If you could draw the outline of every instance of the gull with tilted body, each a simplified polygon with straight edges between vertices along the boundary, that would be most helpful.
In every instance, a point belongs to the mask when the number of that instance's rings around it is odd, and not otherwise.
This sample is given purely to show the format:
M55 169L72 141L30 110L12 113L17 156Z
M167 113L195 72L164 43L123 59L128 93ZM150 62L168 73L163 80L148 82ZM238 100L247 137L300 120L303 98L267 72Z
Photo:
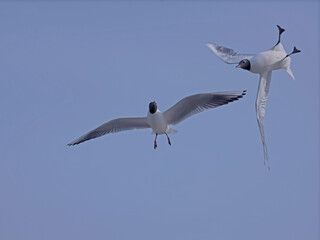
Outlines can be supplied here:
M293 50L290 54L286 53L280 41L281 35L285 30L278 25L279 35L278 41L275 46L268 50L257 54L242 54L235 52L231 49L213 44L206 44L220 59L229 64L239 64L235 67L244 69L254 73L260 74L260 78L259 85L256 102L256 114L262 141L263 145L264 155L264 160L268 162L268 167L270 167L270 163L266 144L264 134L264 121L266 102L268 98L268 94L270 86L271 76L273 70L282 69L286 70L293 80L294 76L291 70L290 66L291 60L290 55L300 52L295 46Z
M157 149L157 135L164 134L167 136L168 144L172 145L168 134L174 133L177 131L173 129L172 130L171 125L175 125L189 117L204 110L221 106L237 100L243 97L246 93L245 89L244 91L225 92L205 93L192 95L184 98L167 110L163 112L159 110L155 101L149 104L149 110L146 117L122 118L115 119L103 124L95 129L68 144L69 146L78 144L88 140L102 136L109 133L114 133L126 130L151 128L156 136L154 142L154 149Z

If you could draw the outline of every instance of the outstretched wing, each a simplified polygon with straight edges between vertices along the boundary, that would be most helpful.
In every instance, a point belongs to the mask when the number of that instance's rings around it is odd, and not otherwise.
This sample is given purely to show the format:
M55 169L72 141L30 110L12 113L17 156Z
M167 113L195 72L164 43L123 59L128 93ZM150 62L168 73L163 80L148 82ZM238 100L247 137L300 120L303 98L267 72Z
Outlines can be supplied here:
M221 106L237 100L241 98L246 94L246 90L242 91L226 92L206 93L198 94L189 96L181 100L173 106L164 112L164 116L167 121L168 125L174 125L195 114L204 111L204 110Z
M143 117L145 118L121 118L115 119L103 124L95 129L87 133L75 140L68 144L68 146L75 145L76 145L85 141L105 135L105 134L114 133L127 130L138 129L150 128L150 126L147 121L147 118Z
M236 64L240 62L241 60L246 59L251 59L256 54L242 54L238 53L233 50L232 49L217 45L208 43L209 44L206 44L220 59L229 64Z
M264 121L266 104L270 87L272 71L270 71L260 75L260 80L259 85L256 102L256 111L257 119L261 136L263 146L264 156L264 161L268 163L268 167L270 168L270 164L269 159L268 152L265 140L264 131Z

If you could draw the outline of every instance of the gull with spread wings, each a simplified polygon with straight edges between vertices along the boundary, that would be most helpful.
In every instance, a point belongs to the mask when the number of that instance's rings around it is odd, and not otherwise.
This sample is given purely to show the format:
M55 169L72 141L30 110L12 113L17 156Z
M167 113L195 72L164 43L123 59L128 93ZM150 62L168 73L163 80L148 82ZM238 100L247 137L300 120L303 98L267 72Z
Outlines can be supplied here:
M279 31L278 40L275 46L268 50L257 54L244 54L238 53L231 49L213 44L208 43L207 46L221 59L225 62L229 64L239 64L235 67L244 69L254 73L260 74L260 78L258 91L256 101L256 114L260 132L263 146L264 154L264 161L268 163L268 167L270 168L270 163L266 144L264 134L264 120L266 104L268 97L272 72L273 70L282 69L286 70L289 75L294 79L294 76L291 70L290 66L291 60L290 55L300 52L295 46L293 50L290 54L286 53L281 42L281 35L285 30L278 25L277 26Z
M78 144L86 141L95 138L111 133L114 133L126 130L151 128L156 136L154 140L154 149L157 149L157 136L160 134L164 134L167 136L168 144L172 145L168 134L177 132L169 126L174 125L197 113L199 113L207 109L214 108L224 105L242 98L246 93L245 89L244 91L225 92L205 93L192 95L184 98L167 110L163 112L159 110L155 101L149 103L149 110L146 117L124 118L118 118L103 124L68 144L69 146Z

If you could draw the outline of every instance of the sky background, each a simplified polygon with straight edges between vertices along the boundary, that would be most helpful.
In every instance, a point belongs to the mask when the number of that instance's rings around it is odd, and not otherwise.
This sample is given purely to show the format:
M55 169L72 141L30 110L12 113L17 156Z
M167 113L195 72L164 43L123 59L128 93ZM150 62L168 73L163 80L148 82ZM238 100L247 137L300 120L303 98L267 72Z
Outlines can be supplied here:
M319 1L307 1L223 2L217 1L91 2L34 2L0 2L0 194L0 239L8 240L23 239L112 239L167 240L217 239L221 240L248 239L298 239L319 240L319 5ZM193 116L175 127L179 132L171 137L172 146L168 146L166 136L158 136L158 149L154 151L152 130L138 130L109 135L72 147L65 145L88 131L113 118L146 115L150 101L157 100L160 110L165 110L185 96L203 92L245 90L248 94L239 101ZM209 42L219 44L243 53L255 53L271 48L276 43L278 35L277 24L286 29L281 41L288 53L295 46L303 52L292 56L292 70L295 76L295 81L282 69L273 73L265 121L265 134L271 162L271 171L263 163L263 151L255 113L255 102L259 76L224 63L205 46Z

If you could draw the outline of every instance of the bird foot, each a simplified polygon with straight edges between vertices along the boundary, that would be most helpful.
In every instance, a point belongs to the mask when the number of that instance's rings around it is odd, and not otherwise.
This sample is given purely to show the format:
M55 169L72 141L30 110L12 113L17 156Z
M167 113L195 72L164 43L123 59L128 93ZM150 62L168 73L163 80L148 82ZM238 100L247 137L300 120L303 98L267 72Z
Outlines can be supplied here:
M302 51L298 49L294 46L293 52L290 54L298 53Z
M301 52L301 50L297 49L294 45L294 47L293 51L289 54L288 53L284 59L288 57L293 54Z
M282 28L278 25L277 25L279 32L279 36L278 41L275 46L276 46L280 43L281 39L281 34L286 30Z
M280 35L286 30L282 28L278 25L277 26L279 31L279 35Z

